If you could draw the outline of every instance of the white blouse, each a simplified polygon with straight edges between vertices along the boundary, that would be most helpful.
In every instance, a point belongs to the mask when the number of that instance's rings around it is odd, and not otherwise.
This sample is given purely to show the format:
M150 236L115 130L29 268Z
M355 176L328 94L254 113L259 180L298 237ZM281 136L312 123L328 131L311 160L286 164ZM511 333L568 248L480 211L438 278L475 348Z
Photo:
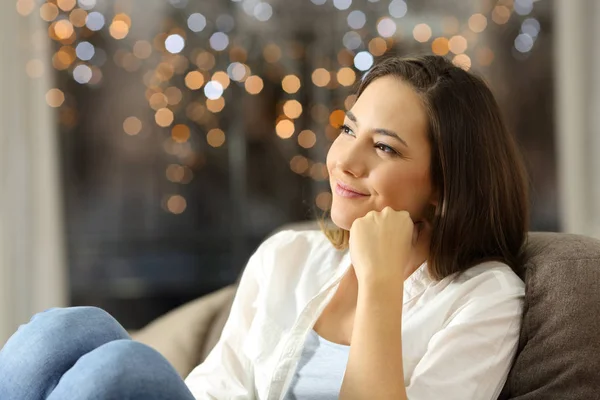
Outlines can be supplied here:
M308 334L339 285L341 279L351 265L350 252L335 250L321 231L283 231L267 239L251 257L244 272L229 316L220 339L205 361L194 369L185 380L196 399L233 400L249 399L282 400L292 380ZM502 389L515 354L518 342L525 285L508 266L499 262L484 262L459 275L452 275L436 282L428 276L425 263L405 281L402 322L404 380L409 400L426 400L442 398L447 400L496 399Z

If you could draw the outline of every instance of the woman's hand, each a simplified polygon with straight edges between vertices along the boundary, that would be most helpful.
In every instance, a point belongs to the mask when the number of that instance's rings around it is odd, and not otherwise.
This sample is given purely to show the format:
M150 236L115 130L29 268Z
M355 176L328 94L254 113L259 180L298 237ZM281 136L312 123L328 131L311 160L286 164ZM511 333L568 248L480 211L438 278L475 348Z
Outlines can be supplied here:
M364 216L355 220L351 227L349 245L351 258L360 287L366 285L378 287L383 284L390 284L395 286L403 283L407 275L408 264L411 257L412 250L418 239L420 223L415 224L407 211L396 211L389 207L385 207L381 212L371 211Z

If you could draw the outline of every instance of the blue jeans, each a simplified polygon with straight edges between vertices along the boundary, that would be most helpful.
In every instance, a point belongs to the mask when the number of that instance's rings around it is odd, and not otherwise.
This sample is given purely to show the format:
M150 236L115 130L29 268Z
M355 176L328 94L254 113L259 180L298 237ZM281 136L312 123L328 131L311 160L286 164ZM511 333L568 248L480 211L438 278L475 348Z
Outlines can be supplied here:
M5 400L152 400L194 400L193 396L181 378L165 358L152 348L131 339L123 327L105 311L92 307L53 308L34 316L29 323L21 326L0 351L0 399Z

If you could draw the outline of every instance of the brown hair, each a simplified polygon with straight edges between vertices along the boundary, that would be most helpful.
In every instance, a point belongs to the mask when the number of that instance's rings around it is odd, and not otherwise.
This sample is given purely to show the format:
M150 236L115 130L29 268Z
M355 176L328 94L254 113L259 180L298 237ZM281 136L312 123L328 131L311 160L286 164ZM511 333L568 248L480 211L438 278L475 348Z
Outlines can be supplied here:
M442 56L426 55L412 58L389 56L381 60L365 75L357 91L359 97L374 79L389 75L396 76L411 86L421 98L429 119L428 136L431 147L431 183L439 194L438 203L431 221L433 230L428 261L429 274L435 279L441 279L453 273L463 271L484 260L497 259L516 269L522 262L522 247L527 236L529 216L528 181L522 158L515 140L506 127L496 100L485 82L480 78L454 65ZM343 249L348 246L349 232L339 228L329 230L321 220L321 227L336 248Z

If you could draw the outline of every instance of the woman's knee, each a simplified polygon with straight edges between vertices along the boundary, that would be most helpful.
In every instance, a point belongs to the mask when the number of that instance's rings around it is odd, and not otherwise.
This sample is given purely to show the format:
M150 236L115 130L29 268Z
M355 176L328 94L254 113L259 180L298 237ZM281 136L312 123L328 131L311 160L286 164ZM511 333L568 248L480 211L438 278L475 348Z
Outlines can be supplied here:
M89 342L95 342L93 348L114 340L124 339L129 337L125 329L106 311L96 307L83 307L54 308L35 315L30 322L21 328L31 331L32 334L43 334L47 340L77 340L84 339Z
M0 351L0 373L14 375L16 379L28 379L35 376L43 384L44 376L50 381L61 375L83 355L108 342L129 337L127 333L109 313L96 307L73 307L71 308L55 308L35 315L29 323L21 326Z
M83 398L88 395L102 393L104 398L157 399L193 399L183 380L165 358L155 350L141 343L130 340L118 340L106 344L85 355L64 375L55 391L49 399L58 399L63 395L74 391L86 390L90 393L80 393Z

